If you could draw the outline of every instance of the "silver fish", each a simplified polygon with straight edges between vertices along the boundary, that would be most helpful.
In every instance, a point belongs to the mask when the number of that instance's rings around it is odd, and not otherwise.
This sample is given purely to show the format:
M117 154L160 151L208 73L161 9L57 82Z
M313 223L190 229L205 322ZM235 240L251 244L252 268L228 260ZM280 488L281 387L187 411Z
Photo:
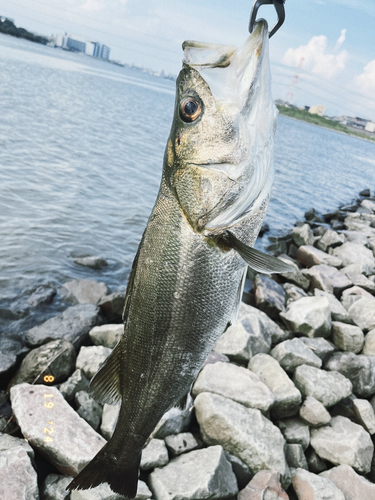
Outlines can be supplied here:
M160 190L137 252L128 282L124 313L124 335L91 382L91 390L97 401L113 404L122 401L116 429L111 439L69 485L68 489L86 489L107 481L112 490L133 499L137 490L138 470L143 446L164 413L185 399L206 357L222 333L235 321L242 294L247 264L261 272L287 272L292 269L286 263L252 249L266 212L273 178L273 143L277 114L271 95L268 53L268 29L265 21L260 21L240 51L234 47L188 41L183 44L184 54L183 67L178 77L174 118L166 149Z

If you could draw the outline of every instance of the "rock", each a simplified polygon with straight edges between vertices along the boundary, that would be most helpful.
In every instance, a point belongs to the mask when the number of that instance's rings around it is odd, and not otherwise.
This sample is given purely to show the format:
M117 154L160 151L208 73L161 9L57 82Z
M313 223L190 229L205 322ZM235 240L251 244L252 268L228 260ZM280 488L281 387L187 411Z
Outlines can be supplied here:
M79 265L86 267L89 267L93 269L101 269L109 264L108 263L108 262L103 258L95 256L89 256L85 257L74 259L74 262Z
M108 484L109 483L103 483L98 486L94 488L87 490L72 490L70 500L124 500L126 497L113 492ZM150 499L152 495L146 484L142 481L138 480L137 492L136 496L133 500L145 500Z
M80 369L77 369L64 383L60 385L59 389L64 398L69 402L73 400L75 395L79 391L88 391L89 387L89 382L88 380Z
M310 285L309 280L303 275L298 266L298 264L287 255L283 254L279 256L279 259L294 267L294 271L287 273L279 274L288 281L296 285L301 288L305 291L307 291ZM297 248L296 251L297 253Z
M365 338L363 347L362 354L370 356L375 356L375 329L372 329L372 330L368 332Z
M116 426L119 414L121 404L119 403L115 405L104 404L103 407L102 420L101 424L100 431L103 437L108 440L112 437Z
M77 348L82 344L91 328L100 322L98 316L99 310L94 304L81 304L67 309L61 314L52 318L41 324L31 329L26 333L25 338L28 344L35 347L57 339L64 339L70 342Z
M76 363L77 368L82 370L83 374L90 380L95 374L99 369L107 358L113 350L102 346L82 346L79 352Z
M315 265L324 264L335 267L341 267L342 263L341 259L333 255L330 255L312 246L308 245L302 245L298 250L296 256L297 261L303 265L307 267L311 267ZM339 247L333 250L341 248Z
M223 363L219 362L204 367L199 374L194 384L192 392L193 398L204 392L208 392L220 395L233 400L247 407L253 408L257 408L264 412L268 410L274 402L275 398L270 390L265 383L263 383L257 375L249 370L229 363Z
M192 433L186 432L188 433L183 433L175 435L167 436L165 439L165 443L172 457L174 457L198 448L199 444L195 438Z
M278 319L278 314L284 310L285 302L285 293L282 287L272 279L266 276L258 274L255 278L254 282L255 294L255 300L257 308L267 314L271 319Z
M257 473L251 481L238 495L238 500L289 500L288 496L282 488L280 483L279 474L274 471L268 470L264 470Z
M328 479L317 475L300 468L296 469L292 478L292 483L299 500L345 500L344 494Z
M353 399L353 410L359 422L365 429L371 435L375 433L375 417L374 410L372 406L368 400L362 399Z
M303 422L298 418L286 418L288 419L278 420L277 424L287 442L291 444L300 444L305 451L309 445L310 441L310 437L309 426Z
M271 469L279 472L283 475L287 474L287 467L283 451L285 442L280 430L267 419L256 409L247 408L231 400L215 394L207 393L200 393L195 401L196 415L201 431L203 439L208 445L225 444L226 450L237 456L255 473L263 469Z
M222 354L214 352L216 351L211 351L207 357L205 361L203 366L205 366L209 364L213 364L217 362L229 362L229 358Z
M375 266L375 261L374 256L371 251L363 245L359 243L351 242L347 242L342 245L338 247L331 250L333 256L341 259L343 267L352 264L361 264L361 273L368 275L372 274L374 270Z
M325 366L325 370L335 370L339 372L349 379L353 385L353 391L356 396L363 397L368 397L375 393L375 357L363 355L356 355L353 353L347 353L337 352L330 357Z
M353 352L357 354L361 351L364 343L364 336L362 330L356 326L343 323L339 322L332 322L332 335L333 341L337 348L341 350L346 351Z
M53 398L45 399L46 387L41 385L32 385L24 383L12 387L10 391L13 410L22 433L29 443L52 463L62 474L74 476L90 461L106 442L102 437L93 430L91 426L80 417L65 400L56 387L48 387L48 394L52 394ZM46 407L50 403L55 405L47 410L51 413L46 414ZM43 432L44 427L49 431ZM54 440L46 442L48 438ZM63 421L64 425L58 424Z
M51 304L53 300L56 295L56 290L42 285L36 288L31 294L27 300L27 304L32 307L38 307Z
M17 363L17 356L13 353L1 352L0 350L0 376L2 380L6 380L9 377L16 367Z
M30 351L23 360L19 369L10 382L10 387L23 382L41 384L46 383L43 378L47 375L53 377L53 383L57 383L67 378L74 370L76 358L76 352L72 344L65 340L55 340Z
M149 485L154 497L158 500L172 500L189 499L193 500L206 499L223 499L231 497L238 493L238 489L236 480L230 464L225 457L224 451L221 446L213 446L206 449L198 450L185 454L171 460L168 465L151 473L149 477Z
M122 323L122 315L124 307L126 291L121 291L104 296L98 303L101 311L106 317L109 323Z
M342 273L346 275L348 274L346 273L360 274L361 272L361 268L360 264L350 264L350 265L343 267L339 270ZM367 239L365 236L365 241L367 241Z
M119 341L124 332L124 324L107 324L105 325L97 326L90 330L89 335L94 345L100 345L109 348L114 348Z
M102 297L108 293L108 289L105 283L86 279L76 279L66 283L60 288L59 293L63 300L76 304L81 304L86 303L97 304Z
M272 415L277 418L281 418L295 415L298 411L301 401L301 394L277 361L269 355L263 354L258 354L251 359L249 363L249 369L258 375L261 381L265 383L272 392L275 398L275 401L271 409Z
M316 289L322 290L333 294L333 288L327 276L323 273L319 272L316 268L319 266L313 266L309 269L304 269L302 272L305 277L310 280L310 287L312 291Z
M328 469L328 466L326 461L320 458L312 447L309 447L307 451L306 452L306 458L308 466L308 470L311 472L315 473L319 473Z
M324 362L336 349L334 345L330 342L325 339L321 338L308 338L302 337L301 339L305 344L308 347Z
M286 304L287 305L293 301L298 300L298 299L303 297L307 297L307 295L305 291L301 288L293 284L289 283L285 283L283 286L285 292Z
M359 300L363 297L368 297L366 298L372 299L373 297L371 294L360 287L356 286L353 286L342 293L341 301L343 306L344 306L348 311L351 306L355 302ZM353 322L352 318L351 321Z
M334 248L341 245L345 242L345 238L343 235L339 234L331 229L327 229L327 230L324 234L319 241L317 245L317 248L324 252L328 252L327 251L330 247Z
M286 313L280 313L280 316L288 328L294 333L298 333L310 337L325 337L329 336L331 328L331 319L328 299L324 297L305 297L291 303L287 308Z
M294 227L292 231L292 236L293 240L297 247L301 246L302 245L313 245L315 239L312 231L309 225L305 224L301 227Z
M361 196L366 197L370 197L371 194L370 189L367 188L363 190L358 194ZM363 205L364 201L362 201L361 205Z
M72 481L73 477L66 477L61 475L53 474L49 474L45 479L42 486L40 491L42 500L70 500L70 492L66 490L66 486Z
M340 465L322 473L321 472L320 476L328 479L334 483L340 490L344 494L345 500L369 500L375 498L375 485L356 473L350 465Z
M330 426L326 426L311 430L311 445L320 457L329 461L336 465L347 464L351 466L358 472L366 473L370 471L371 467L371 462L374 451L374 446L369 435L361 426L350 421L347 417L336 416L331 419Z
M286 444L285 450L285 454L288 465L293 468L302 468L308 470L308 467L305 455L302 446L299 444Z
M343 399L349 396L352 392L352 385L351 381L338 372L328 372L306 365L301 365L296 370L294 374L294 382L297 387L305 397L311 396L321 402L326 408L334 405Z
M313 288L317 288L322 290L328 292L332 293L337 296L341 294L343 290L344 290L352 286L352 283L348 277L340 272L335 267L323 264L313 266L309 269L303 271L305 275L309 277Z
M271 335L271 342L275 344L285 339L286 333L271 319L263 312L256 308L241 302L239 310L238 319L242 321L245 317L251 325L251 329L253 333L254 338L251 339L251 348L254 356L255 355L256 347L259 341L257 336L265 338ZM244 322L244 326L248 323Z
M162 467L168 463L169 461L168 451L164 440L158 439L151 439L142 451L142 455L141 459L140 468L142 470L147 470L152 469L156 467Z
M92 396L85 391L78 391L75 396L75 404L77 409L77 413L87 422L89 423L94 430L98 429L100 424L102 413L102 407L94 400Z
M318 289L315 289L314 292L315 296L323 296L327 298L329 302L329 306L331 313L331 317L333 321L338 321L346 323L353 323L348 312L338 299L331 293L328 293Z
M362 288L372 294L374 294L375 290L375 283L362 274L353 272L346 272L346 274L349 279L353 284L354 286L358 286Z
M224 450L225 455L227 459L232 465L232 469L236 477L238 486L239 489L243 489L249 482L253 476L253 474L250 470L248 466L238 457L232 454L226 450Z
M193 405L193 401L190 395L188 398L186 409L182 410L177 408L173 408L167 412L165 414L161 419L155 428L151 436L153 438L157 438L162 439L169 435L176 434L187 431L190 423L192 414L191 409Z
M366 332L371 330L375 328L375 297L362 297L350 306L348 312L353 322Z
M303 403L300 409L299 413L302 420L312 427L317 427L328 424L331 420L331 416L322 403L313 397L308 396Z
M319 368L322 366L322 360L317 356L314 353L301 339L296 338L284 341L271 350L270 355L275 358L286 371L293 372L297 366L304 364L310 365Z

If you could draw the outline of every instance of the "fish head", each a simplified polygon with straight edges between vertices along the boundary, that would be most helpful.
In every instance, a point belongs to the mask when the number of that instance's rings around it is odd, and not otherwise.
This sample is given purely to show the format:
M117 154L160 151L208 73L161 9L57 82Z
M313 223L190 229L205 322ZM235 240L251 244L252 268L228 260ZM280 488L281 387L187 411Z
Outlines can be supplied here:
M266 21L260 20L240 51L233 46L187 41L183 44L184 54L183 67L177 79L176 90L175 112L170 135L166 149L164 175L176 194L183 212L194 229L200 232L207 232L230 227L257 210L268 197L273 182L273 139L276 128L277 110L272 100L268 49L268 29Z

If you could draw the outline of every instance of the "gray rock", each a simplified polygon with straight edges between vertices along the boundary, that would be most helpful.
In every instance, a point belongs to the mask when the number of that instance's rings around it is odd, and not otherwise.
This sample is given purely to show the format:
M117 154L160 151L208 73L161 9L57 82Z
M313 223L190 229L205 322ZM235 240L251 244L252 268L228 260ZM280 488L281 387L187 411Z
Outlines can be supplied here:
M366 199L361 202L361 206L366 208L370 210L370 211L374 213L375 211L375 202L371 200L366 200ZM369 192L365 194L369 196L370 196L370 194ZM369 191L368 189L367 191Z
M42 500L70 500L70 491L66 490L66 486L72 481L73 477L66 477L61 475L53 474L49 474L45 479L41 488L40 492Z
M253 283L255 291L255 300L257 308L267 314L271 319L278 319L279 313L284 311L285 301L285 293L282 287L272 279L266 276L257 274Z
M314 235L309 225L307 224L302 225L304 226L298 227L294 227L291 234L294 242L296 245L298 247L302 245L313 245L314 241L315 240Z
M286 371L293 372L297 366L304 364L310 365L319 368L322 366L322 360L317 356L314 353L301 339L296 338L284 341L271 350L270 355L275 358Z
M59 389L61 393L68 402L73 401L75 394L79 391L88 391L89 387L89 381L85 376L80 369L77 369L65 382L60 385Z
M375 433L375 417L374 410L371 404L368 400L362 399L353 399L353 411L359 422L365 429L371 435Z
M301 365L296 370L294 374L294 382L297 387L305 397L311 396L321 402L326 408L334 405L343 399L349 396L352 392L352 385L351 381L338 372L328 372L306 365Z
M305 291L301 288L293 284L289 283L285 283L283 286L284 290L286 294L286 306L290 303L303 297L307 297L307 295Z
M82 304L86 303L97 304L101 297L108 293L108 289L105 283L86 279L75 279L64 284L59 291L61 297L66 301L75 304Z
M98 429L101 421L102 411L102 407L94 400L92 396L85 391L80 391L75 394L75 404L77 409L77 413L96 430Z
M301 288L306 292L310 286L310 282L302 273L299 268L297 263L290 258L289 256L285 255L280 255L278 258L281 260L294 267L294 271L286 273L282 273L281 276L290 282L296 285Z
M124 307L126 291L121 291L104 296L98 303L101 311L106 317L109 323L122 323L122 315Z
M370 500L375 498L375 485L356 473L350 465L340 465L322 473L321 476L328 479L334 483L340 490L344 494L345 500Z
M171 460L168 465L151 473L149 477L149 486L156 500L172 500L189 499L193 500L206 499L223 499L232 497L238 493L237 482L231 466L225 456L222 446L213 446L206 449L198 450L185 454Z
M61 314L50 319L38 326L31 329L26 333L25 338L28 344L35 347L57 339L64 339L72 343L77 349L86 338L88 333L92 327L99 323L99 319L98 314L100 309L92 304L81 304L67 309Z
M105 325L97 326L90 330L89 335L94 345L100 345L109 348L114 348L121 338L124 332L124 324L107 324Z
M365 355L371 356L375 356L375 329L370 330L365 337L364 344L362 352Z
M300 409L299 413L302 420L312 427L317 427L328 424L331 420L331 416L322 403L313 397L308 396L303 403Z
M361 268L360 264L350 264L350 265L340 268L340 272L346 275L348 273L360 274L361 272ZM367 239L365 236L365 241L367 241Z
M375 356L357 355L353 353L347 353L337 352L332 355L326 363L325 368L327 370L334 370L339 372L349 379L353 385L353 391L356 396L363 397L368 397L375 393Z
M235 325L229 327L221 336L215 345L213 349L216 354L224 355L234 362L242 363L248 361L252 355L251 350L251 335L244 327L241 321L237 321ZM268 352L270 348L270 338L268 335L268 342L261 338L262 348Z
M186 408L183 411L177 408L173 408L167 412L165 414L161 419L155 428L152 434L151 433L151 438L157 438L162 439L169 435L178 434L187 431L189 427L191 420L192 414L191 410L193 405L193 399L189 395Z
M310 442L310 437L309 426L302 421L301 419L297 418L287 418L289 419L279 420L277 424L281 431L288 444L300 444L305 452Z
M121 404L119 403L115 405L104 404L103 407L102 420L100 430L100 432L105 439L109 440L112 436L114 432L117 422L119 414Z
M108 484L109 483L103 483L98 486L94 488L87 490L72 490L70 500L124 500L126 497L113 492ZM142 481L138 480L137 492L136 496L133 500L146 500L152 497L152 494L146 484Z
M292 479L292 483L299 500L345 500L344 494L328 479L307 471L301 468L295 470Z
M27 304L32 307L39 307L43 305L47 305L51 304L53 300L57 293L55 289L47 287L48 286L41 285L36 288L32 293L27 300Z
M317 289L331 293L333 293L333 288L329 279L325 274L320 272L317 268L319 266L313 266L309 269L302 270L303 275L309 280L310 284L310 288L313 292L316 288Z
M338 247L331 250L332 255L337 257L342 260L342 265L345 266L352 264L361 264L361 273L368 275L372 274L374 270L375 266L375 261L374 256L371 251L363 245L359 243L351 242L347 242L342 245Z
M249 468L255 473L263 469L270 469L280 472L283 476L288 472L283 450L285 442L280 430L276 427L256 409L247 408L231 400L215 394L207 393L200 393L195 401L196 415L201 431L203 439L208 445L224 444L227 450L242 459Z
M8 500L18 500L22 499L33 500L39 500L39 493L37 481L37 474L32 464L29 452L24 445L19 446L9 442L10 449L0 449L0 498ZM1 438L0 443L4 440Z
M6 379L13 371L17 364L17 357L14 353L0 352L0 376L2 379Z
M362 297L350 306L348 312L351 318L355 324L359 326L362 330L366 332L371 330L375 328L375 297Z
M102 346L82 346L79 352L76 363L76 367L81 370L86 377L90 380L95 374L99 369L104 362L113 350Z
M293 468L302 468L308 470L308 467L305 455L302 446L299 444L286 444L285 450L285 454L288 465Z
M234 455L226 450L224 450L225 455L227 459L232 465L232 469L236 477L238 486L240 490L244 488L249 482L252 479L253 475L248 466L238 457Z
M208 364L213 364L219 362L229 362L229 358L226 356L222 354L215 352L216 351L211 351L208 355L205 361L203 366L205 366Z
M56 387L48 387L48 394L52 394L54 398L48 398L46 404L51 402L54 406L48 409L48 417L43 401L45 401L46 387L41 385L32 385L24 383L12 387L10 391L13 410L22 433L31 445L43 455L63 474L74 476L87 464L106 442L102 437L93 430L91 426L80 417L65 400ZM46 442L47 437L53 440ZM43 434L44 428L49 430ZM48 424L51 420L55 424ZM35 403L40 400L40 404Z
M280 476L277 472L269 470L264 470L257 473L247 486L238 494L238 500L289 500L289 497L282 488L280 481Z
M321 338L308 338L302 337L301 339L305 344L308 347L324 362L336 349L334 345L330 342L325 339Z
M339 322L332 322L332 337L333 341L337 348L343 351L353 352L357 354L361 351L364 343L364 336L362 331L359 327Z
M194 397L203 392L211 392L229 398L250 408L258 408L265 413L275 401L275 397L265 383L263 383L257 375L249 370L229 363L220 363L206 365L199 374L193 387L192 394Z
M280 316L288 328L294 333L298 333L310 337L325 337L329 336L331 328L331 318L329 305L329 301L324 297L305 297L291 303L287 308L286 313L280 313Z
M331 293L328 293L318 289L315 289L314 292L315 296L324 296L328 299L329 303L329 307L331 312L331 317L333 321L338 321L346 323L353 323L348 312L338 299Z
M265 351L257 351L256 347L260 341L258 337L268 338L270 334L272 343L275 344L285 339L285 335L287 335L278 325L263 312L256 308L246 304L242 303L240 305L238 317L239 320L246 318L251 326L252 336L251 345L252 355ZM244 326L248 324L245 321Z
M308 466L309 471L317 474L328 469L328 465L326 461L320 458L312 447L309 447L305 454Z
M152 469L156 467L162 467L168 463L169 461L168 451L164 440L158 439L151 439L142 451L142 455L141 459L140 468L142 470L147 470Z
M53 383L57 383L67 378L74 370L76 358L76 352L72 344L65 340L55 340L30 351L23 360L20 367L10 382L10 387L23 382L40 384L45 383L44 378L47 375L54 377Z
M85 256L87 257L78 258L74 259L74 262L79 265L86 267L89 267L93 269L101 269L106 266L108 265L108 263L104 258L95 256Z
M302 245L298 250L296 256L297 261L303 265L307 267L311 267L315 265L324 264L335 267L341 267L343 261L335 256L330 255L312 246L308 245Z
M353 285L358 286L362 288L370 293L374 294L375 290L375 283L362 274L350 272L346 272L346 274L350 280L353 284Z
M371 294L360 287L356 286L354 286L342 292L341 302L344 308L345 307L348 311L351 306L355 302L359 300L363 297L368 297L366 298L372 299L373 297Z
M321 251L327 252L330 247L334 248L341 245L345 242L345 238L343 235L339 234L331 229L328 229L324 234L319 241L317 245L318 249L323 250Z
M311 445L320 457L329 461L336 465L347 464L351 466L358 472L366 473L370 471L371 467L371 462L374 451L374 446L369 435L361 426L350 421L347 417L336 416L331 419L330 426L326 426L311 430Z
M340 272L335 267L323 264L313 266L309 269L303 271L304 274L309 277L312 287L313 288L317 288L327 292L332 293L337 296L341 294L344 290L352 286L352 283L348 277Z
M295 415L298 411L301 401L301 394L294 384L280 365L275 359L268 355L264 354L258 354L251 359L249 365L249 369L258 375L261 381L265 383L272 392L275 398L275 401L271 409L272 415L277 418L281 418Z
M165 443L171 456L174 457L193 450L198 448L199 444L195 438L192 433L186 432L188 433L182 433L175 435L167 436L165 439Z

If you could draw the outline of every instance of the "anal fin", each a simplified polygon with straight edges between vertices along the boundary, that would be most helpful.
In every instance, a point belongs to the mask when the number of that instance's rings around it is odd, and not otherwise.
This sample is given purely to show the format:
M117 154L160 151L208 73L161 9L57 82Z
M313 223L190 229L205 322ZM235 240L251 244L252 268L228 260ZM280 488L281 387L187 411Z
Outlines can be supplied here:
M121 340L115 347L104 363L103 365L90 381L90 391L97 402L111 404L117 404L121 399L120 371L121 353Z

